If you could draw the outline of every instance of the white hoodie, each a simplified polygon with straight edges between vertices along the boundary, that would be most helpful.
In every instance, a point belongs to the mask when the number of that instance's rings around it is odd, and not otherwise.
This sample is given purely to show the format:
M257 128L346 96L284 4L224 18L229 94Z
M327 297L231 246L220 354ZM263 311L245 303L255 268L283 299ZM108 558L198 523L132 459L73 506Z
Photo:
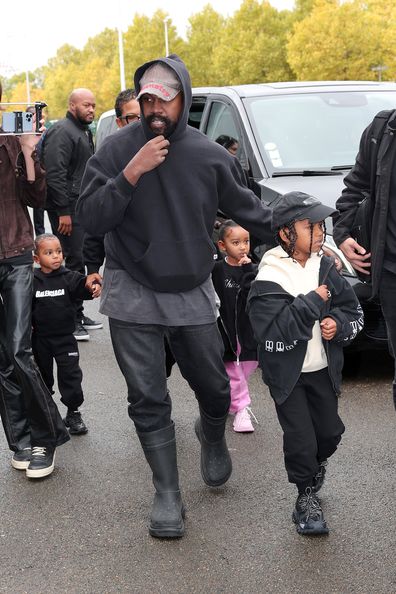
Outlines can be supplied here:
M304 267L287 255L281 246L278 246L265 253L260 263L256 280L265 281L270 281L278 284L286 291L295 297L301 294L306 294L313 290L317 289L319 285L319 272L321 257L316 254L311 254ZM323 345L319 321L314 324L312 331L312 338L308 341L306 354L301 372L313 372L324 368L328 365L325 351Z

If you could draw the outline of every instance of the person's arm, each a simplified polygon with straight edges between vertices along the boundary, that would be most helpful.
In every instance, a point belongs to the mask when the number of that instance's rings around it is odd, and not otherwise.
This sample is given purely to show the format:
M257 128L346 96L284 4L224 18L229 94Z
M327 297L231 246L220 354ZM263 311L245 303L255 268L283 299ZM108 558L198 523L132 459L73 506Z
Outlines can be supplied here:
M45 202L46 192L45 173L40 164L36 150L36 146L40 137L36 135L24 135L19 137L19 143L21 150L17 158L17 167L18 173L17 180L17 184L22 202L28 206L35 208L44 206Z
M70 216L70 200L68 182L67 176L70 164L73 157L74 147L74 143L69 133L62 127L56 127L47 131L43 145L43 149L44 161L47 179L47 184L51 194L51 201L55 208L58 216Z
M86 266L87 274L90 274L95 272L99 272L100 268L103 264L105 257L104 240L104 236L93 236L85 233L83 244L83 258L85 266Z
M88 160L82 183L80 196L77 203L76 212L85 230L92 235L103 235L118 226L123 220L125 211L133 196L134 189L143 175L159 166L165 159L168 152L169 141L162 136L158 136L146 143L131 159L121 172L114 161L105 146Z
M333 230L333 236L336 243L355 269L365 274L369 275L370 261L370 254L367 254L363 246L360 246L350 235L354 220L359 204L366 196L370 195L371 185L370 175L371 171L370 138L371 125L363 132L360 142L359 152L356 159L354 166L344 180L345 187L340 198L336 201L336 207L339 212L335 219Z
M243 180L243 171L238 160L230 157L229 163L225 162L219 167L218 180L219 208L237 223L247 230L253 235L265 243L273 244L274 238L271 229L271 225L272 213L271 209L263 204L253 191L247 188Z

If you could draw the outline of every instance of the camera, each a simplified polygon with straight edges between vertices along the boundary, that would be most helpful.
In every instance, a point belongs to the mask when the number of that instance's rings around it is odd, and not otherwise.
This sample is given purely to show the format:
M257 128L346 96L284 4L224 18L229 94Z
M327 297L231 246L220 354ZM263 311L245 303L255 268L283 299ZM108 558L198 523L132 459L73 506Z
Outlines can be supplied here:
M10 135L27 134L35 133L40 134L40 129L41 125L40 122L42 118L42 109L48 105L40 101L36 101L34 105L30 106L29 111L16 110L12 111L3 111L0 134ZM7 103L1 103L0 105L21 105L23 104ZM34 124L34 115L36 116Z
M7 112L3 113L2 123L2 127L5 133L6 132L16 133L14 134L33 132L33 118L34 114L29 112L15 111L11 112Z

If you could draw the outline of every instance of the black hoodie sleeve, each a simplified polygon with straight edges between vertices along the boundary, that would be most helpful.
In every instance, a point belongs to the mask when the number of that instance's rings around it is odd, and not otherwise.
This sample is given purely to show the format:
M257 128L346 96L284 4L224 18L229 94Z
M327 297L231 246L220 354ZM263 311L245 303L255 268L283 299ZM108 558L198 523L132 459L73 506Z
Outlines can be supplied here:
M335 219L333 230L333 236L335 241L338 246L345 240L350 237L350 235L358 205L370 191L370 173L371 163L369 138L370 138L372 123L365 130L362 135L358 154L354 165L351 170L344 179L345 187L340 198L336 201L336 207L339 212Z
M91 293L85 286L86 281L86 277L82 274L76 271L69 270L65 276L65 280L67 284L69 295L72 301L74 301L77 299L89 300L93 298Z
M219 209L256 237L266 243L273 243L273 233L271 230L271 223L272 213L271 209L263 204L253 191L246 187L245 183L243 170L238 160L229 155L229 163L225 163L219 169L218 193L219 193Z

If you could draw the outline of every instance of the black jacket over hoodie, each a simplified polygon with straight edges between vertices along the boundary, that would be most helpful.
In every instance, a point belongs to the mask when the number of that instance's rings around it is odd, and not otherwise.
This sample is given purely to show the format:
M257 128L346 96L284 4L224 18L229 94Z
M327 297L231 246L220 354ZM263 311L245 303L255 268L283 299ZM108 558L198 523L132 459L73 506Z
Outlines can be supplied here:
M359 151L355 164L344 180L345 188L337 201L336 206L340 213L334 225L333 236L337 246L350 237L354 219L359 204L366 196L370 196L375 202L372 225L371 244L371 272L372 298L378 293L384 258L388 218L388 207L391 191L392 170L396 163L396 110L392 116L392 109L389 113L390 118L386 126L381 140L374 137L374 121L366 128L361 137ZM376 179L371 179L372 152L376 149L374 145L380 141L377 158L376 171Z
M224 345L224 353L223 360L228 361L257 361L257 343L254 337L249 318L246 313L246 301L250 286L255 277L258 267L252 263L239 266L230 266L224 259L215 264L212 274L212 281L216 292L220 300L220 306L218 324ZM242 348L239 357L237 354L237 340Z
M94 152L92 137L88 125L82 124L68 111L66 117L53 125L45 134L42 148L47 182L47 193L46 208L57 212L58 216L74 214L76 204L80 190L81 182L87 161Z
M90 291L85 288L86 277L77 271L72 271L62 266L57 270L47 274L38 269L34 269L34 290L32 310L32 321L33 331L42 336L61 336L72 334L75 329L75 308L73 304L77 299L93 299Z
M286 400L294 388L301 373L308 342L312 337L312 330L315 322L326 317L332 317L337 323L337 333L331 341L322 340L328 360L328 371L335 393L339 395L343 362L343 347L349 344L363 327L363 315L361 307L351 286L338 272L332 259L323 255L320 265L318 286L326 283L331 295L326 303L315 291L295 297L274 282L256 280L252 285L248 298L247 309L255 336L259 344L259 358L263 380L268 386L275 401L280 405Z
M183 62L174 55L144 64L135 73L135 88L139 93L141 77L147 68L158 61L173 69L182 83L184 106L175 130L170 136L169 154L161 165L143 175L135 187L126 180L123 170L132 157L154 136L143 116L139 122L125 127L107 138L96 154L88 161L77 206L77 214L86 231L94 235L105 234L106 267L126 270L137 282L157 291L168 292L188 291L199 285L209 277L214 264L215 249L211 239L216 214L219 208L264 242L272 241L270 226L270 209L262 205L253 192L244 185L242 169L236 159L196 129L187 125L192 96L189 74Z

